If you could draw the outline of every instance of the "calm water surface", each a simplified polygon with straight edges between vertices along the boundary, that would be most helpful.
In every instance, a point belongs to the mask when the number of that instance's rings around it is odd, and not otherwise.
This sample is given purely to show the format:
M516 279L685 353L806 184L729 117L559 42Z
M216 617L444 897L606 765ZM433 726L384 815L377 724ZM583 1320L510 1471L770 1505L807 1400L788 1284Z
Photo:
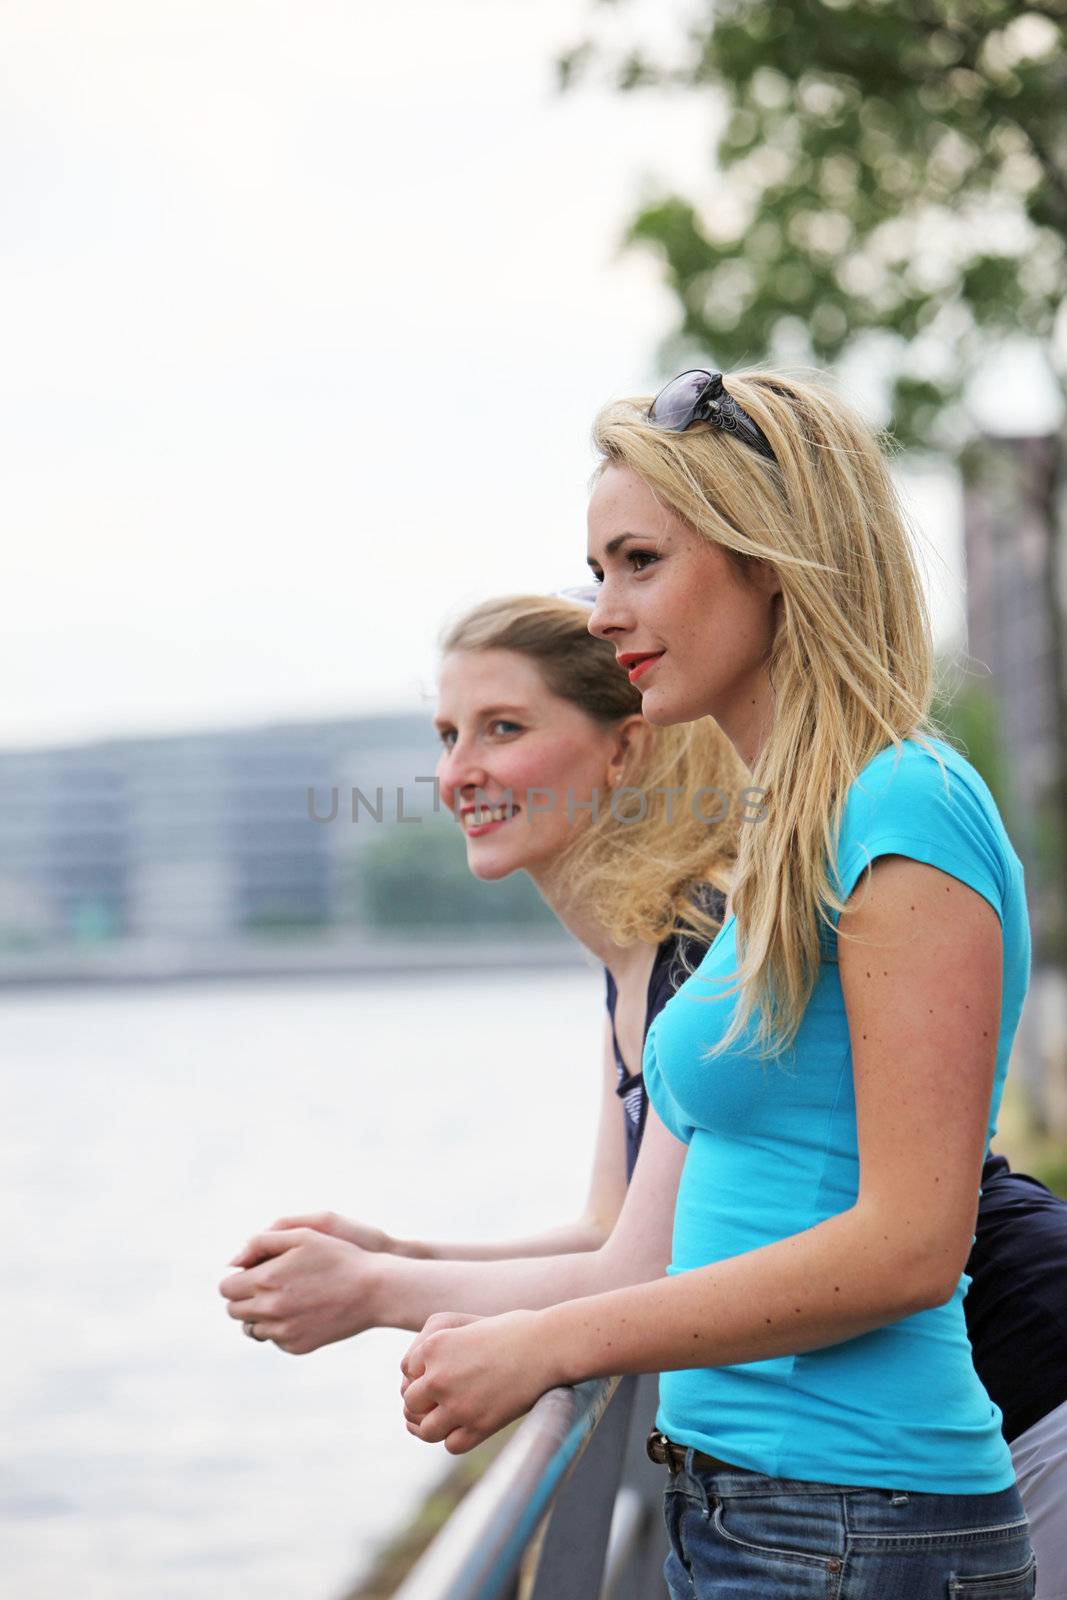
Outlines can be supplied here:
M0 1594L31 1600L182 1600L228 1592L264 1600L335 1600L362 1570L372 1550L453 1458L405 1433L399 1405L399 1360L412 1335L383 1329L298 1359L245 1339L216 1291L228 1259L251 1233L285 1212L330 1206L402 1233L481 1238L525 1232L570 1216L583 1202L597 1108L603 985L598 967L568 971L257 983L0 997L0 1201L5 1233L0 1416Z

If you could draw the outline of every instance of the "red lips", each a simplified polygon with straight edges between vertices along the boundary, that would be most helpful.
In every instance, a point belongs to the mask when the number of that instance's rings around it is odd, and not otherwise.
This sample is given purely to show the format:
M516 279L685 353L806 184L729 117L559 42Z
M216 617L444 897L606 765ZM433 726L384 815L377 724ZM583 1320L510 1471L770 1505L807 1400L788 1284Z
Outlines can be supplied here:
M658 661L665 652L661 651L654 653L623 653L617 656L617 660L620 666L627 669L629 680L633 682L650 667L654 662Z

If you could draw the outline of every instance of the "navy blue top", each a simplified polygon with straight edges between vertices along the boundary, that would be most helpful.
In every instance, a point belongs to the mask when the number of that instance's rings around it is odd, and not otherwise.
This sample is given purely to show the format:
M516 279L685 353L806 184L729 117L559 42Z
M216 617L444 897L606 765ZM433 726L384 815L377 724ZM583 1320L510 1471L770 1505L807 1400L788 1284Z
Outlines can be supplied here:
M691 969L696 967L707 950L706 940L681 933L666 939L657 947L647 989L646 1012L642 1038L646 1037L653 1020L688 974L682 963L683 951ZM612 1028L612 1039L617 1075L616 1092L623 1102L628 1181L632 1176L646 1120L648 1103L640 1061L636 1072L629 1073L620 1051L614 1025L617 991L614 979L605 966L606 1000ZM710 917L721 923L724 914L726 895L709 885L700 898Z
M1067 1203L1030 1175L1011 1170L1005 1157L988 1151L983 1171L975 1240L966 1270L972 1279L963 1305L976 1369L989 1395L1003 1412L1002 1432L1009 1443L1067 1399Z
M1008 1444L1067 1399L1067 1202L1028 1174L1012 1171L1005 1157L988 1151L983 1169L974 1245L965 1270L971 1280L963 1305L976 1371L987 1393L1003 1414L1001 1431ZM616 1092L623 1101L628 1180L632 1175L647 1116L648 1102L641 1070L629 1074L613 1030L617 991L613 978L605 967L606 994L617 1072ZM658 947L648 985L644 1033L687 975L680 956L683 949L690 968L698 965L707 948L705 940L683 934L670 937ZM710 914L721 921L726 896L712 889L707 903Z

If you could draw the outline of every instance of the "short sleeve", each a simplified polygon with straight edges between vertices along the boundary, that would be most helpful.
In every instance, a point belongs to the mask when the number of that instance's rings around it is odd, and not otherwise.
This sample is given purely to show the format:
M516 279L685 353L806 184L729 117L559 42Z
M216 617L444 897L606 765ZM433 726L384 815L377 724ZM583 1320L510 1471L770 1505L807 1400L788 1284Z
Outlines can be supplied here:
M688 1145L695 1131L693 1125L685 1121L677 1104L663 1080L658 1061L656 1040L658 1016L647 1032L644 1049L642 1071L646 1092L649 1102L664 1125L676 1138Z
M830 882L843 900L847 900L866 869L880 856L899 854L931 865L965 883L988 900L1003 924L1008 881L1005 835L992 796L975 770L947 746L941 745L944 769L927 749L908 739L898 748L891 746L871 760L849 787L837 842L836 872L831 869ZM836 927L839 913L829 913Z

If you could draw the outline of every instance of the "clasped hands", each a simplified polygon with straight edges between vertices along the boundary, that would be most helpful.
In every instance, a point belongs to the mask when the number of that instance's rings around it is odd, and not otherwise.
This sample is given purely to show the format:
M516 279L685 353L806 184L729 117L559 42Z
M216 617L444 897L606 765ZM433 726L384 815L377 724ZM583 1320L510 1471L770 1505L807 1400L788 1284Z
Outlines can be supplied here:
M374 1303L373 1258L392 1244L385 1234L327 1212L278 1219L268 1230L254 1236L230 1261L235 1270L218 1285L231 1318L255 1328L258 1340L271 1341L289 1354L303 1354L388 1322ZM401 1361L403 1412L408 1432L428 1442L443 1442L450 1453L464 1453L528 1410L535 1400L564 1379L552 1371L545 1342L535 1334L539 1313L524 1310L488 1317L449 1312L431 1315Z
M303 1354L378 1325L373 1290L373 1257L390 1246L386 1234L327 1212L278 1219L269 1229L254 1236L231 1260L230 1266L240 1269L223 1279L219 1286L230 1316L255 1329L258 1340L270 1340L290 1354Z

